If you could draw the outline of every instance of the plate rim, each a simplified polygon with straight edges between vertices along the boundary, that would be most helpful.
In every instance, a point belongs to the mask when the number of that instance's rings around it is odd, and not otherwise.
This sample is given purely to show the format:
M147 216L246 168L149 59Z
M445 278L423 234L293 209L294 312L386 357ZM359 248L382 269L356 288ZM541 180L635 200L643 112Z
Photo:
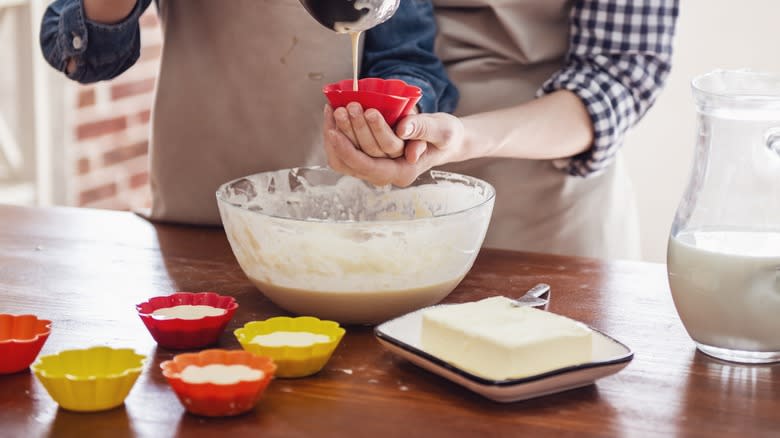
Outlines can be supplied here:
M449 371L471 382L482 386L499 388L516 386L530 383L569 373L630 362L634 357L634 352L630 347L602 331L585 324L591 330L601 335L625 349L626 353L607 360L593 361L581 364L569 366L548 371L544 373L513 379L496 380L478 376L458 367L386 333L382 330L383 326L407 317L425 309L420 309L375 326L373 330L374 334L380 341L384 341Z

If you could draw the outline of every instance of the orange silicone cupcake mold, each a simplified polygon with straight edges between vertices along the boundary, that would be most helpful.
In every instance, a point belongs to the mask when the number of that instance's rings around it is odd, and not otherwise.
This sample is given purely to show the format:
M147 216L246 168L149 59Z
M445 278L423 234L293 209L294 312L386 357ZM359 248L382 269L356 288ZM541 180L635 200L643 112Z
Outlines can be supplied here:
M0 314L0 374L15 373L27 369L37 356L50 334L51 321L37 318L33 315L22 315Z
M256 355L242 350L235 350L212 349L194 353L180 354L160 365L164 375L187 411L194 414L213 417L222 416L234 416L248 411L254 408L268 385L274 376L276 366L270 358ZM198 383L191 383L184 381L181 377L181 373L190 365L204 367L208 365L243 365L263 373L262 377L258 380L240 381L232 384Z

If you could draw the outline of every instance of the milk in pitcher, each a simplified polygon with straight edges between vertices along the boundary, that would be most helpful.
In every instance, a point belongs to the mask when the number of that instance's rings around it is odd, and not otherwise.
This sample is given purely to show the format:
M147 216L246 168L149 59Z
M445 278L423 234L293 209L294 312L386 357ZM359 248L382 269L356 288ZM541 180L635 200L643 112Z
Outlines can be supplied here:
M708 347L753 352L780 352L780 232L715 230L682 232L670 239L668 250L669 283L677 310L689 334L704 352L708 352Z

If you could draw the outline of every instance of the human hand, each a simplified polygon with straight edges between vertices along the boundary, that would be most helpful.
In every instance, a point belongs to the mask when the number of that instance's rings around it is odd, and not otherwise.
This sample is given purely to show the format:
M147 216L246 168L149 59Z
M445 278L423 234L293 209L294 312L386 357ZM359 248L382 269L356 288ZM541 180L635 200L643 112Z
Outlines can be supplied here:
M378 110L371 108L364 111L361 105L356 102L351 102L345 107L336 108L333 112L336 127L343 134L359 149L368 155L375 158L398 158L404 154L404 141L397 136Z
M327 105L324 111L324 145L330 167L338 172L362 179L379 186L390 184L403 187L410 185L418 176L432 167L459 160L463 153L464 135L464 128L461 120L451 115L442 113L413 115L408 116L401 120L395 130L395 136L402 141L406 140L403 155L396 158L384 157L372 157L358 149L353 141L341 131L334 115L335 111Z

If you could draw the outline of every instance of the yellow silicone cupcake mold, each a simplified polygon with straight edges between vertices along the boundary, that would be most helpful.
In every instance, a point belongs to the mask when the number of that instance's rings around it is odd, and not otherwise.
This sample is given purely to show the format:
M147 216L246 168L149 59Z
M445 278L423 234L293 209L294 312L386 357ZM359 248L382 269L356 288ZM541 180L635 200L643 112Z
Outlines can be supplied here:
M87 412L107 410L121 405L133 386L141 372L145 361L145 355L136 354L132 349L115 349L107 347L94 347L89 349L73 350L65 350L57 354L40 357L31 369L50 395L62 408L74 411Z
M277 366L276 377L302 377L314 374L321 370L328 361L345 333L345 331L337 322L319 319L314 317L304 316L302 317L275 317L262 321L253 321L234 331L235 336L245 350L258 355L271 357ZM328 342L317 343L306 346L266 346L251 342L255 337L281 331L288 332L306 332L325 335L329 338Z

